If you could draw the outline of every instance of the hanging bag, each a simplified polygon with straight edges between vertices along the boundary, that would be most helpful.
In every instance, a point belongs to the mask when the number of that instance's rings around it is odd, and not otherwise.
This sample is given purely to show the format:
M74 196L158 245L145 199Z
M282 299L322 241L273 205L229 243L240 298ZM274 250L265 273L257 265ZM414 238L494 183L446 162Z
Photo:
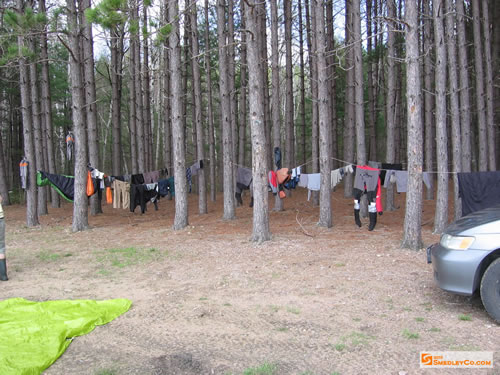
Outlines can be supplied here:
M93 195L95 193L94 186L91 175L91 173L92 172L88 171L87 182L87 187L86 192L87 190L87 196L89 197Z

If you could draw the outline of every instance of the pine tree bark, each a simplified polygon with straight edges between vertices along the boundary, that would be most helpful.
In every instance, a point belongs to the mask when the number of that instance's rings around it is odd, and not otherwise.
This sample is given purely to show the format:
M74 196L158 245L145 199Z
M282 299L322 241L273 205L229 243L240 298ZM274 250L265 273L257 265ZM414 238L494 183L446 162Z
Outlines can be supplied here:
M210 35L209 24L208 0L205 0L205 44L207 49L205 52L205 67L207 79L207 106L208 128L209 156L210 154L210 195L212 203L216 201L216 175L215 171L216 167L214 123L212 101L212 84L211 75L210 54L209 50L210 42L209 33Z
M227 46L224 29L225 25L225 0L217 0L217 30L219 46L219 69L220 75L219 80L221 108L222 140L223 146L223 177L224 199L224 211L223 218L226 220L233 220L235 217L233 176L233 164L231 160L232 156L231 117L231 107L230 100L228 71L229 67L228 65Z
M197 159L202 160L205 164L204 147L204 140L202 118L202 105L201 82L201 77L199 65L199 51L198 36L197 11L196 2L194 1L191 5L192 8L189 14L191 21L191 41L193 56L193 72L192 70L194 93L194 122L196 127L197 153ZM198 200L199 214L207 214L206 186L205 177L205 168L201 168L198 172Z
M173 229L178 230L182 229L188 225L188 214L187 185L185 159L185 140L182 115L183 116L182 100L183 96L182 87L182 69L181 60L179 19L178 0L169 1L169 18L172 28L169 38L171 73L171 85L172 95L171 104L173 148L175 183L175 212Z
M301 135L302 171L304 174L307 170L306 161L307 156L306 141L306 128L305 105L305 84L304 49L303 24L302 1L298 0L299 24L299 46L300 68L300 123Z
M471 172L471 161L472 157L471 146L471 119L470 115L471 111L470 104L469 85L468 58L468 52L465 25L465 12L463 0L456 0L457 24L458 52L460 79L460 113L461 135L462 172Z
M272 84L272 101L271 105L272 115L273 139L273 144L274 148L281 148L281 122L280 99L280 84L279 61L278 30L278 9L277 0L271 0L271 42L272 54L271 58ZM277 193L274 202L274 211L283 211L283 201ZM287 157L291 155L288 154L288 139L287 140ZM284 2L285 9L286 9L286 5L289 2ZM286 133L288 138L288 127L286 128L287 132ZM287 12L285 11L285 17L287 17ZM287 118L286 112L284 117ZM287 165L291 165L288 163L284 164ZM286 107L285 111L289 109ZM287 158L288 162L291 160Z
M355 109L356 139L356 149L357 163L360 165L367 165L366 155L365 131L364 112L363 68L362 53L361 27L360 10L360 0L352 0L353 28L354 69L354 87Z
M366 10L367 50L367 90L368 96L367 125L369 134L368 151L367 155L370 160L377 161L376 125L375 100L374 96L373 63L373 49L372 26L372 0L366 0Z
M456 42L455 31L456 9L452 0L445 0L446 10L445 24L446 28L446 41L448 56L448 72L450 112L451 120L452 163L453 169L453 183L454 189L453 193L454 207L454 219L456 220L462 216L462 207L459 192L458 177L457 173L461 171L461 151L460 120L459 97L458 79L456 55Z
M143 61L142 68L143 72L142 77L143 99L143 113L145 137L145 171L153 170L153 162L152 131L151 102L151 92L149 64L149 50L148 13L147 11L148 7L144 1L143 6L143 22L142 26L143 34Z
M138 124L137 121L136 92L137 90L135 76L139 74L136 71L135 57L136 55L135 50L137 46L135 39L131 36L129 50L129 64L128 68L129 72L129 121L130 143L131 167L131 172L134 174L139 172L138 158L137 131Z
M227 48L228 64L228 73L229 87L231 111L231 129L232 151L232 160L237 160L238 153L237 150L239 144L238 140L237 115L237 99L235 87L235 43L234 34L235 36L234 27L234 0L227 0L227 38L228 44ZM236 165L233 168L233 185L236 185Z
M408 159L408 188L406 198L406 206L402 247L414 250L419 250L422 246L421 226L422 218L422 168L423 160L422 153L423 149L422 145L423 137L421 113L421 91L419 57L418 20L417 0L407 0L405 10L406 32L406 61L407 67L406 71L407 85L408 145L407 153Z
M483 48L481 36L481 30L480 9L479 0L471 0L471 5L473 13L474 54L476 85L476 98L478 130L478 149L479 163L478 167L479 171L488 171L488 137L485 100L484 83L483 54Z
M247 49L246 45L247 41L247 36L246 32L241 32L241 47L240 58L242 63L240 65L240 98L239 102L240 106L238 120L239 118L239 129L238 133L239 137L238 158L238 164L242 165L246 165L245 158L245 150L247 122L247 56ZM240 0L240 14L245 15L245 2ZM246 27L245 17L241 16L241 29L245 31Z
M87 157L86 128L83 121L84 99L82 92L83 85L81 71L82 59L80 53L80 44L78 18L75 0L67 0L69 44L70 52L70 68L72 103L72 117L74 129L75 141L75 169L73 217L72 230L75 232L88 229L88 203L86 191L87 169Z
M432 61L431 52L434 46L433 40L432 23L432 11L430 3L430 0L424 0L424 25L423 48L422 52L425 53L424 62L424 105L425 153L425 166L427 171L435 171L433 145L435 137L433 108L435 101L432 93L433 91L433 74L434 64ZM434 200L434 178L432 178L430 187L426 189L426 200Z
M315 33L317 49L315 51L317 58L318 86L318 104L319 134L320 183L320 215L318 225L329 228L332 226L331 199L331 179L330 156L330 120L328 100L329 83L327 66L326 61L326 49L325 24L323 0L314 0L314 8L316 23Z
M50 85L48 59L47 33L44 28L41 34L40 52L41 60L41 97L45 129L44 134L48 160L48 165L47 165L49 173L55 174L56 172L52 120L52 106L50 92ZM51 188L51 206L54 208L60 207L60 199L59 195L55 189ZM45 0L40 0L40 12L46 13L46 7Z
M111 115L112 127L112 173L116 176L122 174L121 157L122 152L121 141L121 102L122 70L122 63L121 52L123 49L123 39L119 33L119 26L114 26L110 32L110 41L111 63L110 71L111 81L111 93L112 111Z
M311 165L312 173L319 173L319 141L318 137L319 127L318 102L317 104L318 93L317 64L316 55L309 53L309 59L311 82L310 84L312 101L311 138ZM317 51L316 40L312 31L316 29L316 19L315 12L311 11L310 5L308 0L305 0L306 24L308 51ZM312 204L316 206L319 205L319 195L317 191L312 191Z
M396 54L395 41L397 32L395 23L396 15L396 7L395 0L387 0L387 8L388 18L387 25L388 29L387 46L387 88L386 111L386 162L390 164L395 163L395 122L396 84L396 68L395 70ZM394 184L389 184L386 193L386 211L393 211L396 209L394 205Z
M32 118L35 152L35 160L36 170L42 171L46 170L44 165L42 133L41 116L38 85L37 61L32 60L29 65L30 85ZM47 204L47 187L38 187L38 196L37 194L38 202L38 215L48 215ZM36 55L36 50L34 36L32 36L30 42L31 51Z
M353 43L352 28L352 0L346 0L345 21L345 43L347 51L346 54L346 67L347 71L346 76L346 87L345 102L344 106L346 115L344 121L344 132L343 136L344 140L343 153L343 159L350 163L354 163L354 152L355 148L354 143L354 74L354 56L352 44ZM344 179L344 197L348 198L353 196L353 178L352 174L347 174Z
M283 4L284 9L285 43L285 82L286 86L285 101L285 117L286 145L285 162L284 166L292 169L295 165L295 153L294 120L293 83L292 48L292 1L284 1Z
M330 167L332 170L338 168L338 151L337 128L337 118L336 111L337 107L336 98L336 82L335 59L334 19L333 14L333 0L328 0L325 2L326 16L326 29L327 51L326 60L329 79L328 103L330 120L330 152L331 156L330 161Z
M28 180L26 192L26 223L28 227L34 227L39 225L38 212L38 191L36 183L36 159L34 142L30 92L29 85L29 69L26 57L22 55L25 47L24 37L20 31L17 40L18 38L19 58L19 70L21 101L22 125L23 131L24 155L28 161ZM17 0L17 9L20 14L24 13L23 0Z
M436 111L436 133L437 155L437 194L434 225L434 233L442 233L448 222L448 149L446 119L446 110L447 106L446 101L446 71L447 61L443 21L445 12L444 0L433 0L433 10L435 45L436 50L435 63L435 89Z
M96 86L95 84L94 65L94 56L93 45L92 28L91 24L87 22L86 18L82 16L83 24L83 57L85 100L85 105L87 121L88 146L89 156L89 161L92 166L97 169L101 168L99 155L98 138ZM102 213L101 201L98 198L98 194L94 194L90 199L90 211L91 215L96 215ZM90 0L82 0L83 11L91 7Z
M268 197L267 186L267 172L268 168L267 161L267 152L264 123L265 118L264 113L265 109L263 103L264 99L262 85L263 85L262 72L263 66L260 53L261 49L259 39L261 36L259 29L258 10L263 9L257 7L258 0L248 0L245 9L245 15L247 27L250 32L247 40L248 44L249 95L249 105L252 147L252 163L253 185L254 202L253 213L253 224L252 241L260 243L271 239L271 235L269 227Z
M142 173L146 171L146 160L145 137L146 127L144 115L144 109L142 79L142 66L140 53L141 47L139 32L140 23L139 20L139 4L138 0L134 0L132 11L132 19L135 24L136 22L136 28L133 32L132 39L133 37L135 45L134 51L135 75L132 77L135 81L135 90L136 134L137 153L138 173Z
M495 128L498 128L494 121L494 111L493 76L493 67L491 49L491 35L489 17L488 1L484 0L482 2L482 13L483 17L482 20L484 44L485 88L486 112L487 140L488 138L488 165L490 171L496 171L496 144L497 132Z
M1 130L0 131L0 194L3 199L2 205L6 206L10 205L10 201L8 191L9 191L8 187L7 178L7 170L5 160L4 158L3 137Z

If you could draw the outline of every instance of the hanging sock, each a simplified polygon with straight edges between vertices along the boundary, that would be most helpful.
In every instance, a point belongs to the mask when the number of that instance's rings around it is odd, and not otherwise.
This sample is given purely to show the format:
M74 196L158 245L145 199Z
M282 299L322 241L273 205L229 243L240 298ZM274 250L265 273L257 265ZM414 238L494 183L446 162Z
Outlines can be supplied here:
M377 220L377 213L369 212L369 214L370 222L368 230L371 231L375 228Z
M358 227L361 227L362 225L360 219L360 210L358 209L354 209L354 214L355 222Z

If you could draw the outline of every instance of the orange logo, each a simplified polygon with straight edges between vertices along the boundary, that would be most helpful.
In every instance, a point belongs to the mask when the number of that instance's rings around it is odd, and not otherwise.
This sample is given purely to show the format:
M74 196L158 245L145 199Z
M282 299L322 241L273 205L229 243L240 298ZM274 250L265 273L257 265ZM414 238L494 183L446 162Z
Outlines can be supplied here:
M428 353L421 353L421 364L424 365L432 365L432 355Z

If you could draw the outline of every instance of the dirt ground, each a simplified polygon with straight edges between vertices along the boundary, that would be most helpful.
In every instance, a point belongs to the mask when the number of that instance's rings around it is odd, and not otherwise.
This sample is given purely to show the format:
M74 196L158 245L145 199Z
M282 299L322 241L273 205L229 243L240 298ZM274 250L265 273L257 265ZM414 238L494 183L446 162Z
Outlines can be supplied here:
M469 370L420 370L419 351L477 350L494 351L495 369L475 371L481 374L500 374L500 326L487 315L479 299L453 295L440 290L434 283L431 265L426 264L425 248L417 252L401 249L405 194L396 195L397 211L379 216L376 229L369 233L367 217L361 229L354 225L352 199L344 199L342 189L332 194L333 228L327 229L316 226L319 209L308 202L305 190L299 189L285 201L285 212L269 212L273 240L258 246L251 242L252 212L246 196L233 221L222 221L222 194L215 203L209 202L209 214L197 215L197 195L189 195L189 227L180 231L172 231L174 201L160 200L158 212L150 205L144 215L104 205L104 214L89 218L90 231L71 233L72 205L67 203L43 217L39 228L29 230L25 225L25 207L19 206L5 207L7 226L7 256L10 281L1 284L0 298L22 297L30 300L127 298L133 301L132 309L107 325L98 327L91 333L75 339L68 349L45 373L50 374L257 374L260 368L262 374L365 374L474 373ZM423 228L425 246L439 240L432 233L434 201L424 201Z

